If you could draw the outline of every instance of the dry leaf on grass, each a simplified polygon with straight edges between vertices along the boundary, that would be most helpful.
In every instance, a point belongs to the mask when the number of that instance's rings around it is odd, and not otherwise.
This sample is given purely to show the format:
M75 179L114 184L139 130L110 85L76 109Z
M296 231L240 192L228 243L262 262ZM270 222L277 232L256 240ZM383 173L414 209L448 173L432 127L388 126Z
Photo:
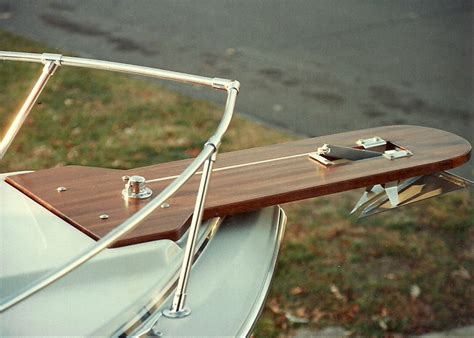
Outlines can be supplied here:
M313 310L311 316L311 321L314 323L316 323L320 321L323 317L327 315L327 313L319 310L318 308L317 308Z
M300 286L298 286L294 287L294 288L290 290L290 294L293 295L299 295L304 293L303 287L302 289Z
M347 301L347 297L341 294L339 289L335 284L331 284L330 288L331 294L332 292L336 299L344 301Z
M267 304L269 308L273 313L277 314L281 314L282 312L280 305L277 299L276 298L272 298Z
M421 290L419 286L417 285L412 285L410 289L410 297L411 295L412 299L415 299L419 297L421 293Z
M461 266L458 270L454 270L451 274L452 277L454 278L458 278L466 280L470 280L471 278L471 276L468 270Z

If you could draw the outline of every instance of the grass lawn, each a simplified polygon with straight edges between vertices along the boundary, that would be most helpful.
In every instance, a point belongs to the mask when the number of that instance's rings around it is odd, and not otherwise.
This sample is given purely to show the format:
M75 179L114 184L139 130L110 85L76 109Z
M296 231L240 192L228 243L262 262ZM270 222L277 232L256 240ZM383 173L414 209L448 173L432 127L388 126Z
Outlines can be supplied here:
M399 211L377 215L358 222L349 219L348 215L360 192L341 194L284 206L289 219L276 276L263 314L255 331L254 336L277 336L290 334L299 327L322 328L329 326L342 326L354 335L377 336L396 334L416 334L474 323L474 242L472 194L466 191L452 194L404 208ZM112 73L64 67L55 74L0 166L0 172L37 169L71 164L120 168L129 168L195 156L216 126L223 109L203 101L193 100L148 82ZM4 133L15 110L21 102L42 66L35 64L0 62L0 132ZM222 152L291 140L291 136L236 117L223 142ZM47 52L47 47L0 30L0 50ZM242 87L245 96L245 82Z

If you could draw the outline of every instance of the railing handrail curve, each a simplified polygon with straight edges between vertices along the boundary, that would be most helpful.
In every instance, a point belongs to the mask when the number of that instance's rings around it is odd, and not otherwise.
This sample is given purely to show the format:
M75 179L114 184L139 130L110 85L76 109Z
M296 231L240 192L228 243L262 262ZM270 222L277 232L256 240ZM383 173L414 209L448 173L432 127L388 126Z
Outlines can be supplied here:
M35 282L9 297L0 304L0 313L3 312L71 272L114 243L120 238L132 230L144 219L176 193L198 170L205 162L215 157L224 134L228 128L233 115L236 100L241 84L237 81L218 78L211 78L165 70L114 62L65 56L58 54L43 54L0 51L0 60L11 61L22 61L43 63L47 66L72 66L99 69L146 76L210 87L219 90L225 90L227 94L226 104L222 118L215 132L204 145L203 149L185 170L162 191L146 205L93 245Z

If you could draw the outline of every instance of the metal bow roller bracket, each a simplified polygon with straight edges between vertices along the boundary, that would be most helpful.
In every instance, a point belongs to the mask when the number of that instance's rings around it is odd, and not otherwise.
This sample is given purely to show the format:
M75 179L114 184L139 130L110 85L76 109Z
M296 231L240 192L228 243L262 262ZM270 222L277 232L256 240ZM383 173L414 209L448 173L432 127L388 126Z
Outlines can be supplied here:
M385 211L391 210L399 207L458 190L474 186L473 182L451 173L445 171L427 175L414 177L400 181L394 181L367 187L350 214L361 218ZM329 144L325 144L317 149L317 152L309 153L308 157L327 168L350 161L356 161L381 157L391 160L412 156L413 154L410 150L385 140L377 136L371 138L358 140L354 148Z
M325 167L329 167L347 161L357 161L371 158L382 157L391 160L399 158L411 156L412 152L402 147L386 141L380 137L376 136L375 137L366 139L361 139L356 142L357 147L348 147L329 144L325 144L317 149L317 151L308 154L309 157Z
M367 187L350 214L360 218L365 217L393 209L416 202L448 193L454 191L473 186L473 182L449 172L444 171L428 175L412 177L401 181L394 181ZM409 150L384 140L377 136L370 139L357 140L357 145L361 146L365 149L378 148L381 146L386 148L381 155L390 160L396 160L396 159L414 155Z

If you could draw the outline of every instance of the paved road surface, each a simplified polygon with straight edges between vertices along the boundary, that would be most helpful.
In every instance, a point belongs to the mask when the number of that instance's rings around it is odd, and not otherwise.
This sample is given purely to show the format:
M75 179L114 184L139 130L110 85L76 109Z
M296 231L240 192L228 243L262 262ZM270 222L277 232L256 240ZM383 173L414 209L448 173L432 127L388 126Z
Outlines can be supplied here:
M471 1L446 0L390 1L258 1L136 1L114 0L91 1L41 0L34 1L0 0L0 27L47 43L51 46L86 56L152 66L210 76L236 78L242 82L242 91L238 101L238 112L264 123L290 130L299 134L313 136L388 124L414 124L442 128L459 134L473 142L473 68L472 37L473 8ZM206 90L171 86L193 96L219 101L217 95ZM472 177L472 165L460 172Z

